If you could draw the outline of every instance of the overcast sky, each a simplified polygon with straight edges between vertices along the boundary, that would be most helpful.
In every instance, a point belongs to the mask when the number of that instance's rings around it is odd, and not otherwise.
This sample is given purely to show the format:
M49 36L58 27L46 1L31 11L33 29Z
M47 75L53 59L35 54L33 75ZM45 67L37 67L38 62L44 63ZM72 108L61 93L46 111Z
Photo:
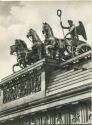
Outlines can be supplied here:
M31 44L32 45L28 39L27 40L26 35L27 33L29 28L32 28L37 31L42 41L44 38L41 31L42 31L42 22L48 22L51 26L53 30L55 36L59 38L63 37L62 31L60 27L59 20L59 19L56 14L57 9L61 9L63 13L62 16L62 21L64 25L67 25L67 21L68 19L72 19L74 21L75 25L78 25L78 21L81 20L85 26L86 31L88 39L87 43L91 45L92 47L92 15L92 2L50 2L7 2L9 1L6 2L2 1L4 2L0 2L0 79L12 73L12 65L16 63L16 57L9 54L9 47L14 44L14 40L17 39L22 39L26 42L28 47L31 48Z

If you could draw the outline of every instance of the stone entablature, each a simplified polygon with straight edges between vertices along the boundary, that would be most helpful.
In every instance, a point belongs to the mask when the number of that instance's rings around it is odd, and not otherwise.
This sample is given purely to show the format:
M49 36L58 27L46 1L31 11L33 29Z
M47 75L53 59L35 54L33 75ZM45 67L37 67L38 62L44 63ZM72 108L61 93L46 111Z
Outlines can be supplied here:
M2 98L1 102L2 101L0 106L3 107L0 110L3 110L11 108L27 103L31 101L37 100L38 98L42 98L45 94L45 80L42 79L46 76L45 75L43 66L44 62L44 60L40 60L42 61L39 61L31 66L19 71L14 74L10 75L10 76L3 79L0 85L1 87Z
M92 61L90 60L89 60L84 63L82 63L80 67L74 69L76 62L75 64L73 63L71 67L63 69L62 70L62 66L64 66L68 67L66 66L69 62L70 65L70 61L68 59L67 64L65 61L65 66L64 64L64 63L59 65L61 67L58 67L55 63L55 65L51 67L51 63L50 62L50 66L44 59L40 61L22 70L21 70L2 80L1 84L2 94L3 99L4 101L4 91L3 91L5 86L11 86L11 84L15 78L15 81L20 81L24 80L25 85L22 83L24 82L19 82L18 84L24 85L24 90L23 93L26 89L27 83L32 83L28 85L34 85L34 84L36 80L30 82L31 75L34 80L37 77L39 77L37 81L38 81L37 86L31 88L28 86L27 93L22 96L20 96L20 93L16 93L19 95L17 99L16 97L15 100L11 100L8 102L7 103L3 101L1 104L0 115L0 121L6 120L9 119L14 119L17 117L21 117L28 114L33 113L39 112L45 110L49 110L47 109L54 108L60 106L71 104L77 102L79 103L80 102L87 99L90 100L91 94L90 96L92 81ZM73 120L73 123L76 119L74 116ZM17 82L16 82L12 85L16 85ZM75 60L79 59L75 57ZM74 63L74 59L72 59L73 61ZM32 74L34 74L34 78L33 76ZM79 58L81 58L80 55ZM73 117L72 114L71 117ZM78 116L74 115L75 116L77 117ZM84 78L84 82L83 80ZM30 88L30 92L29 90ZM17 109L17 113L16 111Z

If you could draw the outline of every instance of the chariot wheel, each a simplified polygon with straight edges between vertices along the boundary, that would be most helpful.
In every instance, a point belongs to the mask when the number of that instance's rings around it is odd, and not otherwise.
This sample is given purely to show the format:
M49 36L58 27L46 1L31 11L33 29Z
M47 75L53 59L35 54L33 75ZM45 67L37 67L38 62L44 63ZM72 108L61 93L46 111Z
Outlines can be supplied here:
M81 44L77 46L75 54L77 56L82 54L92 49L88 44ZM87 59L91 58L91 55L90 54L86 56L83 58Z
M79 55L80 55L92 49L91 48L88 44L81 44L77 46L75 54L76 56Z

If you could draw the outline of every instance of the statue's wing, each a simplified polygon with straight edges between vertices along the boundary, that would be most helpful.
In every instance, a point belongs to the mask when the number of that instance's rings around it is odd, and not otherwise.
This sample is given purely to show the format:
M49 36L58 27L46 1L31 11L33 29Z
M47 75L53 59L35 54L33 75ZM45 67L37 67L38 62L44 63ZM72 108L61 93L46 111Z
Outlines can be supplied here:
M80 20L79 22L79 26L76 27L77 33L78 35L82 35L85 40L87 40L87 38L84 26L82 22Z

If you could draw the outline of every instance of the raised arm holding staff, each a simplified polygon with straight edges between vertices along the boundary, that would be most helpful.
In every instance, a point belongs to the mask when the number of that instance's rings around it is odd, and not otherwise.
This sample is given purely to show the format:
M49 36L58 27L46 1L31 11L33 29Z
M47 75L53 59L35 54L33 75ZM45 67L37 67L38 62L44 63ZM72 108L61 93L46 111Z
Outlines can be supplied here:
M63 26L61 21L60 24L63 29L69 29L69 31L65 36L65 37L70 34L72 40L75 40L73 39L78 38L78 36L76 30L76 26L74 25L72 20L68 20L68 22L69 26L67 27Z

